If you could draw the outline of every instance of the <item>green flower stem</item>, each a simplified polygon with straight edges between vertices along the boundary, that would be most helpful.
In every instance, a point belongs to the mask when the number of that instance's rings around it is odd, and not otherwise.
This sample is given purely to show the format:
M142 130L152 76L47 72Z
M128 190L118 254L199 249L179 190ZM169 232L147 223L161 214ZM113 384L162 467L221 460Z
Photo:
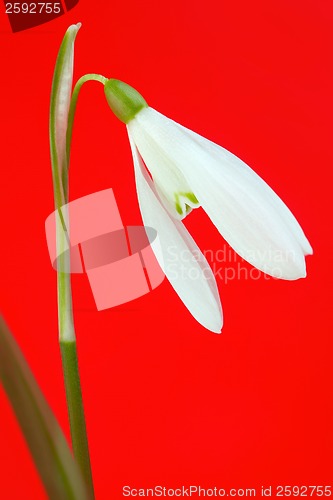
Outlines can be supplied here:
M56 220L57 267L58 313L59 337L71 433L74 455L80 467L92 497L94 497L88 445L77 357L75 328L74 330L70 268L70 252L66 251L70 242L68 212L66 206L69 200L69 157L74 118L78 96L83 83L90 80L97 80L104 84L107 79L97 74L86 75L80 79L72 91L74 51L74 43L81 24L69 26L61 43L56 62L52 84L50 107L50 146L55 206L59 216Z
M69 177L69 158L75 111L80 90L85 82L92 80L98 81L104 84L108 80L101 75L89 74L84 76L78 80L71 95L71 101L67 119L66 142L66 151L60 162L59 152L56 138L57 134L56 125L61 87L67 83L63 76L74 45L74 41L80 25L72 27L67 31L59 51L54 74L51 97L50 120L50 139L55 205L60 217L60 223L57 218L56 236L58 259L57 287L58 293L58 309L59 337L69 418L70 424L72 444L74 455L81 469L92 497L94 497L92 476L81 388L78 365L75 330L74 326L72 300L70 268L70 253L65 251L69 240L68 230L69 226L68 214L62 206L70 201L68 197Z
M58 305L59 327L59 339L67 404L71 434L71 439L74 456L80 468L88 488L91 498L94 498L94 493L89 451L83 404L81 387L78 364L77 349L73 320L72 299L70 274L62 272L58 272ZM63 253L59 258L67 259L67 254Z
M74 455L86 481L90 494L94 499L94 491L92 478L89 452L84 413L77 355L76 341L68 341L60 340L60 345L67 400L68 409L71 431L72 444Z
M86 74L77 81L73 90L68 117L67 138L66 136L67 150L67 162L69 166L70 148L72 136L74 118L78 99L79 94L82 87L85 82L90 81L98 81L104 85L109 80L102 75L96 74Z
M61 222L57 224L58 272L57 276L58 284L58 302L59 336L64 378L73 452L83 474L92 497L94 497L93 484L86 427L79 372L75 332L73 318L73 314L70 269L70 255L65 250L69 237L67 229L69 227L68 214L61 206L57 191L55 186L55 203L60 215ZM98 81L104 84L107 79L100 75L88 74L79 79L73 90L68 116L66 142L66 160L62 175L62 185L65 202L68 202L68 189L69 179L68 175L71 143L74 119L79 93L84 83L91 80Z
M70 265L70 256L69 252L63 251L68 235L66 228L68 227L67 213L59 207L58 209L61 216L61 223L56 223L57 239L57 246L59 251L57 281L58 299L58 307L59 339L67 404L74 456L80 468L88 488L91 498L94 499L94 494L87 435L85 421L77 355L76 339L73 316Z

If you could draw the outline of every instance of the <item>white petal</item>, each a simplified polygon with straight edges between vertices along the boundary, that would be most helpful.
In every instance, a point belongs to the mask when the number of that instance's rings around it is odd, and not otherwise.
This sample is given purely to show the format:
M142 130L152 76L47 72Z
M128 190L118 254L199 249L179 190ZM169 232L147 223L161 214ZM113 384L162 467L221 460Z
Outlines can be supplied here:
M144 225L152 227L157 230L162 253L156 252L156 256L163 270L174 289L196 320L206 328L219 334L222 327L222 309L214 276L205 258L181 221L173 219L168 213L160 201L153 183L146 171L129 131L129 137L133 156L139 204Z
M175 168L173 164L166 155L160 155L159 146L153 141L147 140L144 136L144 132L137 123L135 118L128 123L128 130L134 138L135 144L138 139L138 146L140 154L148 168L153 179L154 185L163 204L171 215L175 218L180 220L188 214L189 207L193 208L198 206L195 200L191 199L192 192L190 187L184 176L178 168Z
M145 143L153 143L155 150L155 162L161 156L182 173L199 202L223 236L239 255L259 269L275 277L291 280L306 276L304 255L312 253L312 249L295 217L271 188L249 167L232 153L165 117L151 108L146 108L135 117L135 140L140 153L145 147Z

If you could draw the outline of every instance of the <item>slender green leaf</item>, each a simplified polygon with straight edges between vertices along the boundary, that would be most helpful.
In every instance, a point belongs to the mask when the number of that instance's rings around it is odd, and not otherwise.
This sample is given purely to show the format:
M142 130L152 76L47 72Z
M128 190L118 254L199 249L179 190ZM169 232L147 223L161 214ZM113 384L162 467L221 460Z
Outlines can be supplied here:
M0 314L0 379L10 401L28 445L35 463L48 495L51 500L87 500L91 498L88 492L79 468L74 460L63 433L53 413L45 399L20 349Z

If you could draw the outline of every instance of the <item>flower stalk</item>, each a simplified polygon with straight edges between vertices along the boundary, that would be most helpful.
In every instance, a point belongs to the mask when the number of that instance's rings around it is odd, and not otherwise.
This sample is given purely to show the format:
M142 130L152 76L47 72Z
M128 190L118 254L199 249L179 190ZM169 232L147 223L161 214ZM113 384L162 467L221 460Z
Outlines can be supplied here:
M65 251L67 241L69 241L69 226L68 213L62 206L68 202L70 146L74 119L78 96L83 84L87 81L94 80L104 83L104 77L94 74L86 75L79 80L72 93L73 73L74 43L80 24L69 26L62 43L57 58L52 85L50 115L50 143L53 178L55 207L60 216L60 223L57 221L56 235L57 252L59 256L57 277L58 305L59 339L64 378L73 452L77 462L85 479L90 495L94 499L94 492L86 427L79 371L75 330L74 326L70 272L70 253Z

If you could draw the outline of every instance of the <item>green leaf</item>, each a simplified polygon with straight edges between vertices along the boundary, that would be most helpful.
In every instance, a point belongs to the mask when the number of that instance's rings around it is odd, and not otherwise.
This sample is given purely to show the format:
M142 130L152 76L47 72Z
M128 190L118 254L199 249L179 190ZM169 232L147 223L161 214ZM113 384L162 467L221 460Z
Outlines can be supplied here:
M86 500L90 499L84 480L68 446L64 435L54 415L42 393L20 349L0 314L0 379L10 401L48 495L51 500Z
M68 202L68 161L66 151L66 140L68 121L68 116L72 92L74 53L74 46L75 38L82 24L78 23L70 26L67 30L63 39L58 53L53 78L51 94L50 111L50 121L49 125L51 158L56 208Z

